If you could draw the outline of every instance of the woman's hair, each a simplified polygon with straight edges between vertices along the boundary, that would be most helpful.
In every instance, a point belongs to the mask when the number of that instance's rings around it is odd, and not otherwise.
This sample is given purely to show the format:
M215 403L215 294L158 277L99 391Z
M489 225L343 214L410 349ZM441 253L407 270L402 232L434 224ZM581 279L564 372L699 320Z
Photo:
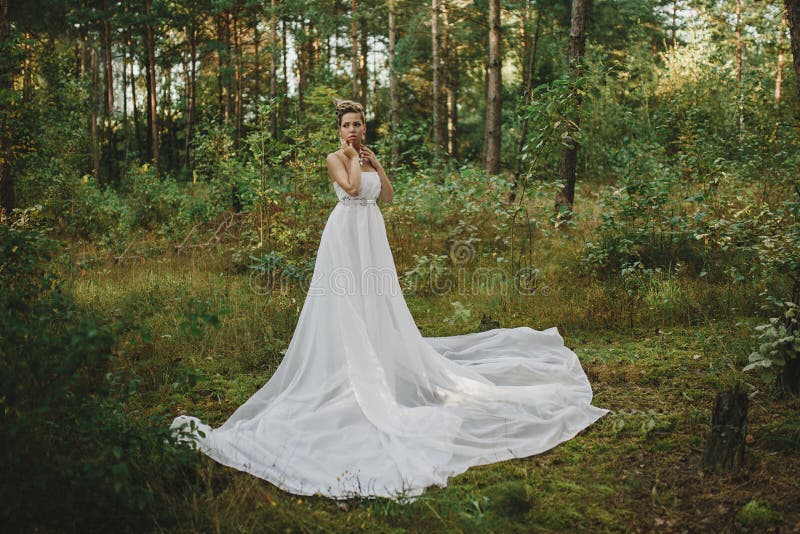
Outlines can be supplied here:
M342 116L347 113L351 113L352 112L360 114L363 122L366 122L363 106L359 103L351 100L343 100L333 99L336 106L337 123L341 125Z

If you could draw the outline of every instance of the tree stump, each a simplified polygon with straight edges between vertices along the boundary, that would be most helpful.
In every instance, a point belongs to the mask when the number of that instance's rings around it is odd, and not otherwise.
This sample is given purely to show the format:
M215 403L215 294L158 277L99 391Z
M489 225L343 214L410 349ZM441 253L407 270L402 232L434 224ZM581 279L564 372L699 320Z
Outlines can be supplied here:
M800 358L792 358L787 360L780 374L778 375L777 380L778 386L793 394L797 394L800 393ZM798 331L793 335L799 335L800 331Z
M703 468L706 472L728 473L737 471L743 464L747 426L747 414L749 401L747 393L742 390L741 384L737 384L733 389L718 393L715 400L712 417L712 425L702 460Z

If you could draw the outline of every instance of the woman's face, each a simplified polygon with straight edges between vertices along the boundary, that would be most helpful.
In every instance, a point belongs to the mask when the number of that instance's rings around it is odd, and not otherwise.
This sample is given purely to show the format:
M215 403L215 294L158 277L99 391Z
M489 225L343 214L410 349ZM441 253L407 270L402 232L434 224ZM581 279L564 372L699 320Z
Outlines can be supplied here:
M342 115L339 131L341 137L356 148L360 146L366 132L366 126L362 120L360 112L349 112Z

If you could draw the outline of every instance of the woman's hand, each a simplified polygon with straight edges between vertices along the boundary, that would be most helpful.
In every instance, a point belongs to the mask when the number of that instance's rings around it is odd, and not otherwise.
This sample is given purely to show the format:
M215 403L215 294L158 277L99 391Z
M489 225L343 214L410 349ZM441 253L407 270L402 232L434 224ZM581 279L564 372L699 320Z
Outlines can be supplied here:
M351 160L359 155L353 146L342 138L340 138L340 147L347 158Z
M364 145L361 145L360 150L360 156L363 163L369 162L376 170L380 168L380 164L377 159L377 157L373 151Z

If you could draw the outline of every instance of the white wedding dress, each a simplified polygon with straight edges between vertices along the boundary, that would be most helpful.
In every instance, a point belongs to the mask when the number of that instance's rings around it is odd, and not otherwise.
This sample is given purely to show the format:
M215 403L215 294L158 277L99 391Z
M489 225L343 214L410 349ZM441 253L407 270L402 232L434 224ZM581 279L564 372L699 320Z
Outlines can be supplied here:
M196 442L200 450L218 462L266 480L291 493L303 495L319 494L338 499L360 496L380 496L410 503L430 485L446 486L449 478L474 466L541 453L569 439L610 411L591 405L592 389L575 353L565 346L556 326L540 331L527 327L505 328L448 337L422 337L402 296L381 210L375 202L381 187L378 172L362 172L360 195L367 200L353 200L334 182L334 188L340 200L331 213L322 234L311 283L292 338L281 364L267 383L233 413L223 425L214 429L192 416L178 416L172 424L180 438Z

